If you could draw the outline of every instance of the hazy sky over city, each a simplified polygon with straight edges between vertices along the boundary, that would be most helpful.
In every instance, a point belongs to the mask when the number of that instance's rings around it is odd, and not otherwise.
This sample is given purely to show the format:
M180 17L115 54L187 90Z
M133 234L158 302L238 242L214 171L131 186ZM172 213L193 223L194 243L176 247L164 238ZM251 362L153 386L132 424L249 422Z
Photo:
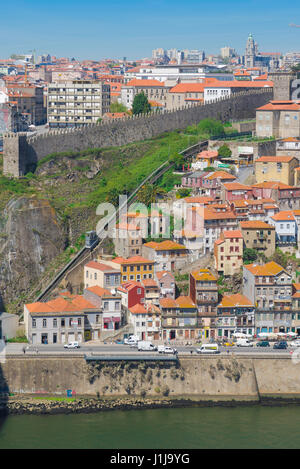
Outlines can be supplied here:
M289 27L290 23L300 24L300 2L280 2L276 0L226 0L203 1L199 0L126 0L71 0L15 0L1 3L0 58L4 58L13 53L28 53L35 48L37 54L44 53L81 59L121 58L125 56L129 59L150 57L152 49L158 48L203 49L208 53L219 53L220 48L227 45L236 48L237 52L243 53L248 35L250 31L259 45L259 50L263 52L283 52L300 50L300 28Z

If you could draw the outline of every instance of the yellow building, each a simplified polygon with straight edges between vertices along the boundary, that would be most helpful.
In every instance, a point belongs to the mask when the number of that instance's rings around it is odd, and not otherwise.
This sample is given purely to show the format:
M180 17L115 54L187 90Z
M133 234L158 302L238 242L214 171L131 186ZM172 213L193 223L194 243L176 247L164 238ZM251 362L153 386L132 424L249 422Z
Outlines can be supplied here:
M294 172L295 168L299 167L299 163L298 159L292 156L263 156L255 160L255 175L257 183L261 183L267 181L275 181L280 182L284 184L290 185L294 185L294 181L295 177Z
M239 272L243 264L243 238L242 234L240 230L234 230L230 231L226 231L222 232L219 239L215 241L214 248L215 269L220 273L226 276L231 276L234 274Z
M154 261L149 260L144 258L140 256L134 256L126 259L122 257L118 257L112 260L112 263L119 265L121 270L121 284L129 281L135 281L139 282L146 279L150 279L154 278Z

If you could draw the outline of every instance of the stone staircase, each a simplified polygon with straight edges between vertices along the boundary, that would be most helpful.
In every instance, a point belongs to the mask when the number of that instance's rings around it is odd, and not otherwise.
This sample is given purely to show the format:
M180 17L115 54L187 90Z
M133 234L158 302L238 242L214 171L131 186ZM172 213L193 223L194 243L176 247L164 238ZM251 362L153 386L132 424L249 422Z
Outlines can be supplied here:
M116 331L103 331L102 329L100 339L102 341L112 341L120 339L121 341L123 338L124 334L129 334L127 335L133 334L133 328L131 324L127 324Z

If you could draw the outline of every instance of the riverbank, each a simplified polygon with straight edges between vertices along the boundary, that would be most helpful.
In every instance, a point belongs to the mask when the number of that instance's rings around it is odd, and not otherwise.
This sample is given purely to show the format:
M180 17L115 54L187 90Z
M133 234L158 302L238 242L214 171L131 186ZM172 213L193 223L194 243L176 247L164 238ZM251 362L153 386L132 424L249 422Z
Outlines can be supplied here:
M102 398L87 397L83 396L72 398L64 398L56 396L29 396L19 395L0 399L0 415L46 415L69 414L95 413L99 412L117 410L137 410L194 407L236 407L256 405L269 406L277 406L300 405L300 397L265 397L259 400L239 400L237 396L230 398L220 400L219 396L199 400L192 397L182 396L183 397L165 399L153 397L143 398L136 397Z

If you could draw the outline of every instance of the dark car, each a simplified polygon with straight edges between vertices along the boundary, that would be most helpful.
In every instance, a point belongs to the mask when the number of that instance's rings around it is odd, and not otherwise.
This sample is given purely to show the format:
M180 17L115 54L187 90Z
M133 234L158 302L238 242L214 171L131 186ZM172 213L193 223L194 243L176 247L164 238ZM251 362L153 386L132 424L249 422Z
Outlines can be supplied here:
M273 349L287 349L288 347L288 345L286 341L282 341L280 342L276 342L273 347Z
M259 347L270 347L270 343L267 341L259 341L261 342L257 342L256 346Z

